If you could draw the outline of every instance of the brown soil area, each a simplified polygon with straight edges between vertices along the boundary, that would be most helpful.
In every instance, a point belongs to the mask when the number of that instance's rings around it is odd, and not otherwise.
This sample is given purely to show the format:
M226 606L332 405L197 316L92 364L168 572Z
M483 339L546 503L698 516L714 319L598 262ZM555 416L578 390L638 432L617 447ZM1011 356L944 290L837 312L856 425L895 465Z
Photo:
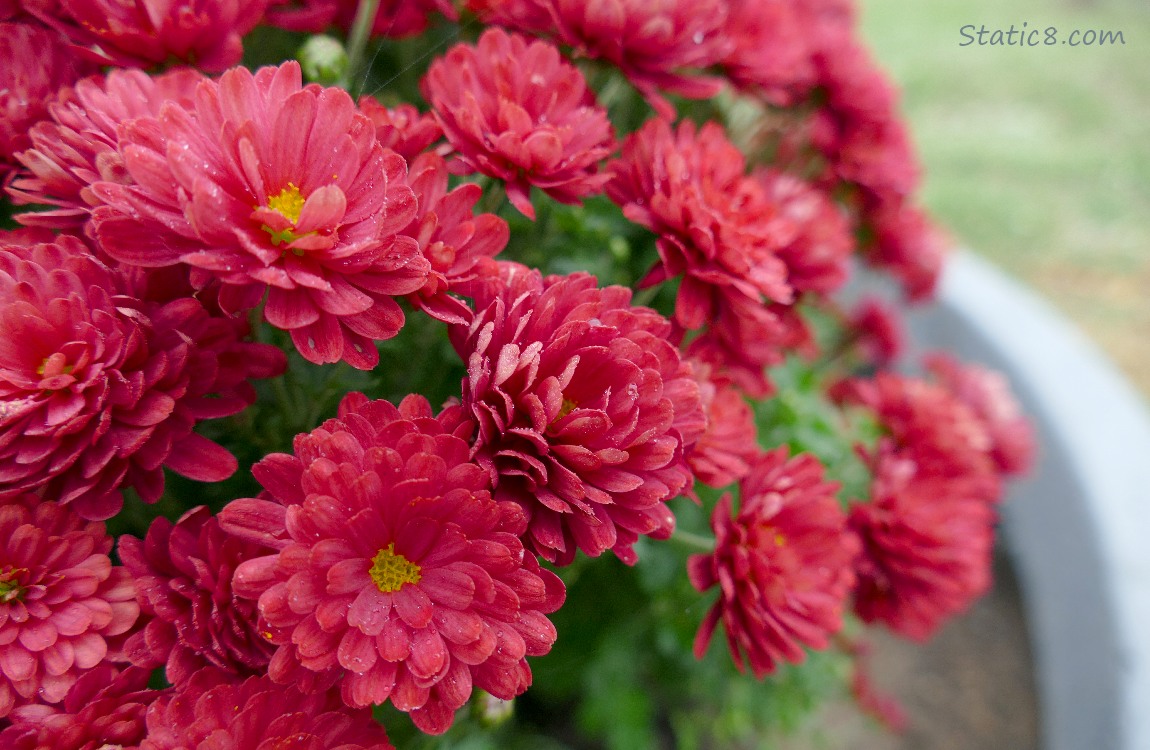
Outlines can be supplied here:
M828 707L804 747L810 750L833 750L861 748L868 750L1038 750L1039 719L1030 650L1018 584L1006 553L998 552L994 563L995 583L992 591L962 616L950 622L929 643L922 645L902 641L876 629L868 635L874 649L872 657L872 676L878 687L899 700L908 714L908 728L900 735L893 735L846 703Z

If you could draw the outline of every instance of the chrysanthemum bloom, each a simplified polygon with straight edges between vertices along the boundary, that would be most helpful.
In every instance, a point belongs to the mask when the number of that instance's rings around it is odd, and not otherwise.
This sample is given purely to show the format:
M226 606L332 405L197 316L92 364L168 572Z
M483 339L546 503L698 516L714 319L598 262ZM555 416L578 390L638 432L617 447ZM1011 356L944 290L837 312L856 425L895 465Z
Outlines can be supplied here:
M780 662L798 663L805 659L804 647L827 648L829 636L841 629L846 600L855 581L852 566L858 543L846 529L846 520L836 498L837 484L825 482L822 467L812 455L804 454L788 459L785 446L761 455L740 485L739 510L733 514L730 494L723 495L711 518L717 544L714 553L692 555L687 562L691 584L701 592L719 584L719 598L698 631L693 651L701 659L718 624L722 621L734 662L742 670L747 663L757 678L773 673Z
M175 3L158 0L137 0L133 2L114 0L23 0L25 9L47 25L54 27L66 35L81 52L100 65L148 68L176 60L210 72L218 72L238 63L242 55L242 39L262 18L268 0L185 0Z
M106 77L96 76L86 78L60 93L48 106L49 118L33 126L29 132L32 147L16 155L23 168L8 191L15 204L51 205L57 208L18 215L18 219L27 226L44 226L71 231L79 231L99 201L89 188L96 181L124 182L128 179L122 160L117 150L119 125L137 117L157 115L163 102L172 99L190 106L193 89L203 78L202 74L189 69L177 69L158 76L150 76L138 70L113 70Z
M344 706L335 691L303 692L294 686L276 684L266 676L250 677L240 682L233 681L232 675L205 667L186 684L157 698L146 712L147 735L140 744L140 750L205 750L217 748L254 749L289 748L305 750L394 750L383 726L374 720L369 709L351 710Z
M745 477L751 469L751 464L761 451L757 441L757 432L751 407L736 388L728 382L718 381L700 375L710 371L710 367L700 362L694 362L694 370L699 374L701 400L707 419L706 429L687 455L688 463L696 479L712 487L723 487Z
M404 158L410 165L420 153L442 138L444 132L432 113L421 113L411 104L400 104L395 107L386 107L373 97L365 96L358 101L359 111L370 119L376 128L376 136L382 146L393 150Z
M150 618L145 627L128 639L125 649L133 663L150 668L165 666L168 682L180 686L201 667L211 665L241 677L265 672L275 647L258 633L256 603L236 597L232 590L232 574L241 562L271 553L270 548L228 536L204 506L185 513L175 525L163 517L154 520L144 540L127 535L120 537L118 552L126 568L132 573L143 614Z
M0 745L9 750L136 750L146 734L145 711L152 701L165 691L147 689L150 671L132 666L121 671L110 664L104 663L83 673L70 688L62 703L58 705L30 704L16 708L10 716L12 725L0 733Z
M256 397L246 378L276 375L285 366L282 352L272 346L239 341L246 323L210 316L198 300L185 298L162 304L145 302L131 295L124 277L95 260L79 240L63 235L54 244L0 246L0 357L0 498L31 490L70 506L83 517L98 520L112 516L122 506L121 487L133 486L146 501L155 502L163 492L163 466L196 480L217 481L229 476L238 464L227 450L191 431L197 421L238 413Z
M694 99L711 98L723 88L722 79L699 74L705 69L722 61L732 45L725 31L728 4L722 0L610 0L591 2L583 0L530 0L526 3L479 0L471 3L488 22L506 25L532 33L552 36L557 43L572 47L578 55L605 60L619 68L664 118L673 118L675 109L659 92L671 93Z
M965 492L986 502L996 501L1002 492L1000 478L991 456L993 445L986 425L971 408L943 386L920 379L880 371L872 380L855 379L837 388L836 396L845 401L864 405L873 411L898 457L913 461L919 473L941 480L961 482Z
M67 46L65 40L53 31L29 24L0 22L0 87L0 185L13 167L14 155L29 146L28 129L32 124L46 116L49 103L60 89L71 84L89 71L89 66L77 60Z
M113 543L101 522L87 522L62 505L27 494L0 502L0 718L8 715L16 706L31 703L59 704L85 669L91 669L107 659L119 659L122 637L135 623L139 614L132 580L125 568L113 566L109 554Z
M318 33L335 24L346 30L350 30L359 6L358 0L271 0L266 17L268 24L290 30ZM451 20L458 20L458 14L451 0L383 0L379 3L372 27L372 35L391 38L403 38L422 33L428 26L434 13L439 13Z
M917 641L927 641L946 619L962 611L986 591L990 583L990 566L995 514L992 506L979 496L979 488L966 479L942 477L895 455L891 448L879 448L870 502L853 504L849 517L850 526L862 540L862 552L856 564L858 583L854 604L855 611L865 622L882 622L895 632Z
M397 408L384 401L369 402L362 394L350 394L341 405L338 418L295 440L295 456L270 456L256 474L272 497L240 501L234 513L222 512L247 523L259 519L277 553L240 564L233 582L238 595L257 598L269 640L278 647L269 667L270 678L282 683L330 685L338 679L344 701L353 708L389 702L409 714L422 732L444 733L475 687L507 700L526 690L532 679L526 657L548 653L557 633L545 615L558 609L564 598L563 584L524 549L519 539L527 522L517 505L492 500L486 472L468 459L468 443L453 433L461 426L461 410L454 406L436 418L424 398L411 395Z
M731 81L741 88L756 93L775 105L788 105L809 91L815 82L812 42L799 4L785 0L728 0L725 33L732 42L721 66Z
M898 358L903 353L905 336L898 313L884 301L874 297L868 297L863 299L850 316L849 323L855 346L859 348L868 363L883 368Z
M556 47L544 41L531 41L496 28L485 31L475 46L460 44L432 63L421 86L456 154L459 172L480 172L504 181L509 201L526 216L535 218L529 191L533 184L561 203L578 203L582 197L600 192L608 176L597 172L598 163L615 149L614 135L606 111L597 104L580 71L564 61Z
M883 200L903 199L915 190L920 180L920 169L903 119L898 112L898 99L896 89L885 74L878 68L869 52L854 38L838 35L834 44L824 45L816 57L819 87L826 98L814 117L813 144L825 156L834 175Z
M945 231L938 227L921 208L902 202L891 202L866 209L862 219L873 234L873 239L863 250L867 262L888 272L898 280L908 298L914 302L932 299L939 281L946 256L952 244Z
M787 268L787 282L798 293L828 294L840 288L846 281L849 274L849 259L856 246L852 228L845 213L826 192L795 176L775 170L760 170L754 174L763 187L768 200L778 211L782 220L789 224L789 233L774 252Z
M93 211L92 226L103 251L122 263L158 268L183 262L193 267L197 287L214 278L222 282L221 305L230 312L255 306L266 290L265 320L289 333L303 357L315 363L345 362L364 370L379 362L374 341L394 337L405 321L395 297L418 291L425 282L428 266L413 238L395 234L412 220L417 209L402 157L379 146L372 121L358 113L346 91L302 85L299 64L290 62L253 73L240 67L199 85L192 111L173 103L162 106L159 117L135 119L123 129L120 148L132 185L100 181L93 188L105 205Z
M641 534L664 538L673 530L674 517L665 502L691 487L691 474L683 452L699 438L705 424L697 380L668 339L671 323L649 308L632 307L630 290L615 286L597 289L595 278L586 274L541 278L539 272L505 263L503 283L480 289L475 296L476 314L470 325L453 327L452 341L469 368L463 384L463 404L478 423L474 457L494 477L496 498L514 501L526 510L530 523L525 543L543 557L562 566L571 562L577 549L594 557L609 549L629 565L637 561L632 546Z
M482 195L482 189L474 183L465 183L448 192L448 168L442 158L433 153L423 153L410 163L409 182L415 193L419 206L416 218L402 233L416 238L423 254L430 264L431 272L424 287L411 298L413 303L435 318L453 324L468 323L473 312L467 305L449 292L458 292L475 279L498 275L498 269L493 257L504 249L509 237L509 228L504 220L492 214L473 215L473 207Z
M621 156L608 167L612 177L606 191L612 200L622 207L626 217L656 233L660 262L641 283L649 286L682 275L674 318L685 329L692 330L717 317L720 293L730 296L736 293L752 301L791 302L793 291L787 282L787 268L774 252L795 234L789 222L781 219L778 207L769 201L761 182L745 174L745 158L727 138L721 126L712 122L699 129L690 121L684 121L675 129L663 119L653 119L625 140Z
M1024 473L1032 463L1035 450L1035 441L1031 427L1014 396L1006 379L1001 373L976 365L963 365L948 354L936 353L927 357L925 364L938 381L973 411L985 426L991 441L991 455L999 471L1010 474Z
M786 352L802 348L807 332L793 307L782 305L766 305L735 290L720 288L713 296L716 313L699 335L692 339L686 349L687 355L706 363L721 377L731 382L748 395L755 398L765 398L774 393L775 387L768 377L766 369L784 361Z

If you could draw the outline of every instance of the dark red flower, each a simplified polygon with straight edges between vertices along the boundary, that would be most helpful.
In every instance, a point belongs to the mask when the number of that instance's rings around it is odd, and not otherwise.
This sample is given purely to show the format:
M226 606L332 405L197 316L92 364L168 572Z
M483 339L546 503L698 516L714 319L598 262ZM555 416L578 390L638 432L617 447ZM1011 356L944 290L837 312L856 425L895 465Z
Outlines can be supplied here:
M788 459L785 446L760 455L741 484L738 514L732 513L730 494L723 495L711 518L717 544L714 553L693 555L687 560L691 582L700 593L718 584L720 597L697 632L695 657L702 658L718 623L722 621L735 665L742 669L747 662L757 678L774 672L779 662L802 662L806 655L803 647L827 648L829 636L841 629L843 612L854 580L852 565L858 544L846 528L846 520L836 498L837 484L825 482L822 467L814 457L804 454Z
M687 460L696 479L712 487L723 487L745 477L751 469L751 464L761 451L758 443L753 411L738 389L726 382L701 376L710 371L710 367L701 362L694 362L694 369L699 376L701 400L707 419L706 429L687 455Z
M134 666L120 671L107 662L84 672L72 685L62 703L58 705L29 704L15 709L10 717L13 724L0 733L0 746L10 750L136 750L146 734L145 712L150 703L165 692L146 688L151 672Z
M750 397L765 398L774 393L775 388L764 369L784 362L787 351L799 349L807 342L807 332L802 320L791 307L783 305L766 305L737 291L721 289L713 296L717 312L706 328L685 347L687 355L706 363L721 377L732 382Z
M625 140L620 158L611 163L607 193L629 219L658 234L659 263L642 283L649 286L682 275L676 303L675 320L686 330L696 329L719 316L720 294L743 297L757 304L765 299L788 304L794 295L787 281L787 267L775 253L793 236L793 230L769 199L761 182L746 175L744 157L714 121L697 130L693 122L684 120L674 131L667 120L653 119Z
M632 546L640 534L664 537L672 531L675 519L665 502L690 488L691 476L683 451L698 439L705 425L697 381L670 341L671 324L651 309L631 306L631 291L621 287L597 288L595 278L586 274L541 278L538 272L507 263L502 280L476 292L476 314L469 326L454 326L451 339L469 367L463 386L463 405L478 423L474 458L492 474L498 499L513 500L526 510L530 523L525 543L543 557L562 566L572 561L577 548L594 557L609 549L627 563L636 562Z
M812 42L801 4L783 0L727 0L728 14L724 32L731 41L730 50L721 62L724 70L733 83L742 88L758 93L773 104L787 106L809 91L815 82Z
M952 245L950 238L923 210L905 203L891 202L868 210L862 218L873 234L873 240L863 248L865 258L869 263L890 273L899 281L907 296L913 301L929 300L933 295L940 279L946 256Z
M808 292L827 295L843 286L849 274L849 259L856 246L851 225L843 209L831 200L828 194L814 185L789 174L775 170L760 170L755 175L762 185L768 201L776 207L781 219L788 224L789 231L774 252L787 268L787 282L797 293Z
M176 691L159 696L149 707L146 714L147 735L140 744L140 750L162 750L253 749L290 748L301 750L394 750L382 725L375 721L369 709L349 710L334 691L303 692L295 686L276 684L266 676L252 676L241 682L233 681L232 675L206 667Z
M1001 373L976 365L964 365L949 355L935 352L926 359L926 366L940 383L971 409L983 423L991 440L991 455L1000 472L1014 474L1026 472L1033 461L1035 450L1035 441L1032 429L1013 394L1007 380Z
M868 196L884 201L902 201L916 189L920 180L920 169L903 118L899 115L896 89L887 76L878 68L869 52L853 35L835 35L835 43L823 45L815 59L818 66L818 83L825 99L816 115L812 143L828 161L831 170L837 178L861 187Z
M91 209L101 203L89 188L97 181L128 182L128 176L118 149L120 125L138 117L157 115L164 101L173 100L189 106L195 86L203 79L203 75L190 69L178 69L156 76L150 76L138 70L112 70L106 77L91 76L60 92L47 107L50 118L33 126L29 132L31 148L16 155L23 168L8 190L15 204L49 205L57 208L21 214L16 218L26 225L78 231L88 220Z
M876 460L870 502L853 504L849 517L850 526L862 540L862 552L856 564L858 580L854 610L865 622L882 622L895 632L918 641L927 641L946 619L962 611L989 588L995 517L994 508L981 497L976 482L941 476L899 455L889 446L881 448Z
M432 63L421 85L455 151L460 171L481 173L505 181L509 201L526 216L535 218L529 194L532 184L562 203L578 203L582 197L599 192L608 177L597 172L597 164L614 150L613 131L605 110L598 106L580 71L562 59L558 50L548 42L534 41L493 28L486 31L475 46L460 44Z
M851 315L849 322L855 342L869 364L883 367L893 362L902 355L904 347L905 334L897 311L878 298L870 297L863 299Z
M411 222L417 208L402 157L379 146L372 121L359 113L345 90L302 85L299 65L291 62L253 74L243 67L230 70L218 80L201 82L191 111L172 102L162 107L158 118L139 118L124 126L119 147L132 185L101 181L92 188L105 204L93 212L92 227L103 251L124 264L157 268L182 263L194 267L193 282L201 288L214 278L222 282L221 305L230 311L254 307L266 290L265 320L289 332L299 352L310 361L323 364L342 360L362 370L379 363L374 341L394 337L405 321L395 298L422 288L429 268L414 239L396 233Z
M245 321L211 316L198 300L187 297L160 304L138 299L125 277L95 260L79 240L63 235L54 244L0 246L0 326L6 333L0 340L0 498L34 489L48 498L69 505L84 518L105 519L121 508L121 487L134 487L147 502L155 502L163 491L163 466L200 481L217 481L230 475L238 464L228 451L192 431L198 421L237 413L254 400L256 394L246 379L276 375L285 365L283 353L270 345L242 343Z
M271 0L265 20L272 25L294 31L323 32L334 23L346 30L350 30L360 4L355 0ZM372 35L391 38L403 38L421 33L428 27L433 14L437 12L451 20L458 20L458 14L451 0L380 0L372 26Z
M421 114L415 107L409 104L400 104L393 108L386 107L372 97L365 96L359 100L358 105L360 112L369 118L375 126L377 138L382 146L393 150L402 156L410 165L420 153L442 138L443 132L434 115L430 113Z
M0 184L4 183L14 164L15 154L31 146L27 131L33 124L47 116L49 104L60 89L71 84L90 70L89 66L78 61L59 34L33 24L0 22L0 90Z
M271 553L271 548L227 536L204 506L185 513L175 525L163 517L154 520L144 540L127 535L120 537L118 552L126 568L132 573L142 611L149 618L145 627L126 642L126 652L135 664L151 668L165 665L167 681L179 686L201 668L210 665L241 677L265 672L275 647L258 633L256 603L236 597L232 590L232 574L241 562Z
M0 718L8 715L17 706L32 703L59 704L83 672L109 660L122 660L120 649L124 637L140 615L131 578L126 569L113 565L109 556L113 542L102 523L85 521L65 507L27 494L0 501Z
M918 473L942 481L953 481L962 485L963 493L990 503L997 500L1001 492L1001 482L991 455L993 444L985 424L971 408L942 386L919 379L881 371L872 380L851 380L841 390L840 396L847 401L861 404L873 410L879 423L889 437L891 448L899 458L912 461Z
M23 0L24 8L46 24L62 32L87 56L98 64L122 67L152 67L176 60L210 72L218 72L238 63L242 55L242 39L261 19L269 0L186 0L176 3L159 0L136 0L127 3L116 0Z
M222 513L225 524L258 529L279 552L240 564L233 582L239 595L257 599L269 640L278 647L268 671L276 682L328 686L338 679L344 701L354 708L389 702L408 713L423 732L444 733L475 687L507 700L525 691L532 679L526 657L548 653L557 633L545 615L558 609L564 598L563 584L524 549L520 539L527 521L516 504L492 500L487 473L468 459L468 443L453 433L467 427L457 406L434 418L425 398L410 396L397 408L385 401L370 402L360 393L345 397L337 418L295 441L295 456L272 455L254 471L271 496L232 502Z
M410 165L409 183L416 195L419 207L416 217L402 232L418 240L421 251L431 266L431 271L423 288L411 298L416 305L435 318L450 323L467 323L473 314L467 305L449 292L465 293L465 287L477 279L498 275L498 269L493 257L504 249L509 237L509 228L504 220L493 214L473 215L473 207L482 195L482 189L474 183L464 183L448 192L448 168L442 158L432 152L419 155Z
M675 109L659 92L666 92L697 99L711 98L723 88L722 79L701 75L701 71L723 60L731 46L725 31L727 4L721 0L531 0L501 3L497 0L473 0L471 4L485 20L536 34L550 35L558 43L572 47L578 55L605 60L619 68L664 118L673 118Z

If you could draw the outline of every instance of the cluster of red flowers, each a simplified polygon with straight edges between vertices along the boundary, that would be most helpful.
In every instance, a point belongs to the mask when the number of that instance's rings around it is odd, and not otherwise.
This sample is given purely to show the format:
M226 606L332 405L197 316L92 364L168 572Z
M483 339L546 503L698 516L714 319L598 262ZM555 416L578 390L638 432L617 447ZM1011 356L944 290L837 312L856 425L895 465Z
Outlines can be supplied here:
M13 748L228 747L390 748L369 707L389 702L428 734L444 733L476 690L510 701L532 684L530 658L547 655L559 635L550 619L567 596L557 568L608 552L634 566L641 540L675 535L674 497L698 498L694 483L732 489L712 509L713 548L686 561L692 585L719 593L694 643L700 659L721 624L736 665L761 677L828 645L848 612L923 639L985 589L1001 475L1024 470L1033 448L1027 426L1000 376L938 356L929 363L935 382L888 374L839 381L833 392L845 415L867 411L884 429L878 443L857 446L873 475L870 498L844 498L815 456L760 446L754 403L775 394L772 366L819 351L806 311L813 307L846 324L836 362L882 365L896 356L898 334L888 314L872 305L851 319L832 302L856 253L890 269L916 298L928 294L937 276L940 246L926 218L908 203L918 176L890 89L853 40L853 16L845 0L601 0L469 0L468 9L493 27L429 62L420 83L427 110L306 82L294 60L254 71L238 66L244 35L260 22L302 31L353 25L357 3L340 0L198 0L189 3L23 0L0 7L0 177L21 229L0 233L0 745ZM397 336L411 314L439 320L465 372L455 400L437 411L418 393L394 403L349 392L334 417L249 468L262 493L157 519L142 538L107 533L128 497L153 503L165 495L165 469L204 483L224 481L240 467L230 450L197 432L197 424L237 415L258 400L254 382L284 373L289 352L258 340L266 322L310 364L386 369L377 343ZM650 238L652 264L634 286L672 300L664 314L584 272L556 276L498 257L512 239L508 220L487 212L501 185L512 208L532 220L540 199L577 206L588 199ZM769 165L746 156L722 122L681 119L671 96L704 100L724 89L803 120ZM592 58L633 86L656 114L622 139L576 58ZM410 37L459 11L447 0L381 3L371 30L379 37ZM148 689L149 671L162 668L169 688Z

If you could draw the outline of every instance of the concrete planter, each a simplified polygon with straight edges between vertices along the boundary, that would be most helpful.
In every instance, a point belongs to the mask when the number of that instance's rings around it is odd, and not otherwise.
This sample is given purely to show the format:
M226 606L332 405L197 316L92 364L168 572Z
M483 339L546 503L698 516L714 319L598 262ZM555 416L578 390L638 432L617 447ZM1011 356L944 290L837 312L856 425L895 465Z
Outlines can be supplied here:
M951 259L941 287L938 306L910 313L911 335L919 348L952 350L959 357L1003 370L1040 434L1039 457L1032 474L1013 485L1002 509L1004 536L1020 580L1034 654L1044 750L1145 750L1150 747L1150 418L1143 400L1089 341L1046 303L974 256L961 254Z

